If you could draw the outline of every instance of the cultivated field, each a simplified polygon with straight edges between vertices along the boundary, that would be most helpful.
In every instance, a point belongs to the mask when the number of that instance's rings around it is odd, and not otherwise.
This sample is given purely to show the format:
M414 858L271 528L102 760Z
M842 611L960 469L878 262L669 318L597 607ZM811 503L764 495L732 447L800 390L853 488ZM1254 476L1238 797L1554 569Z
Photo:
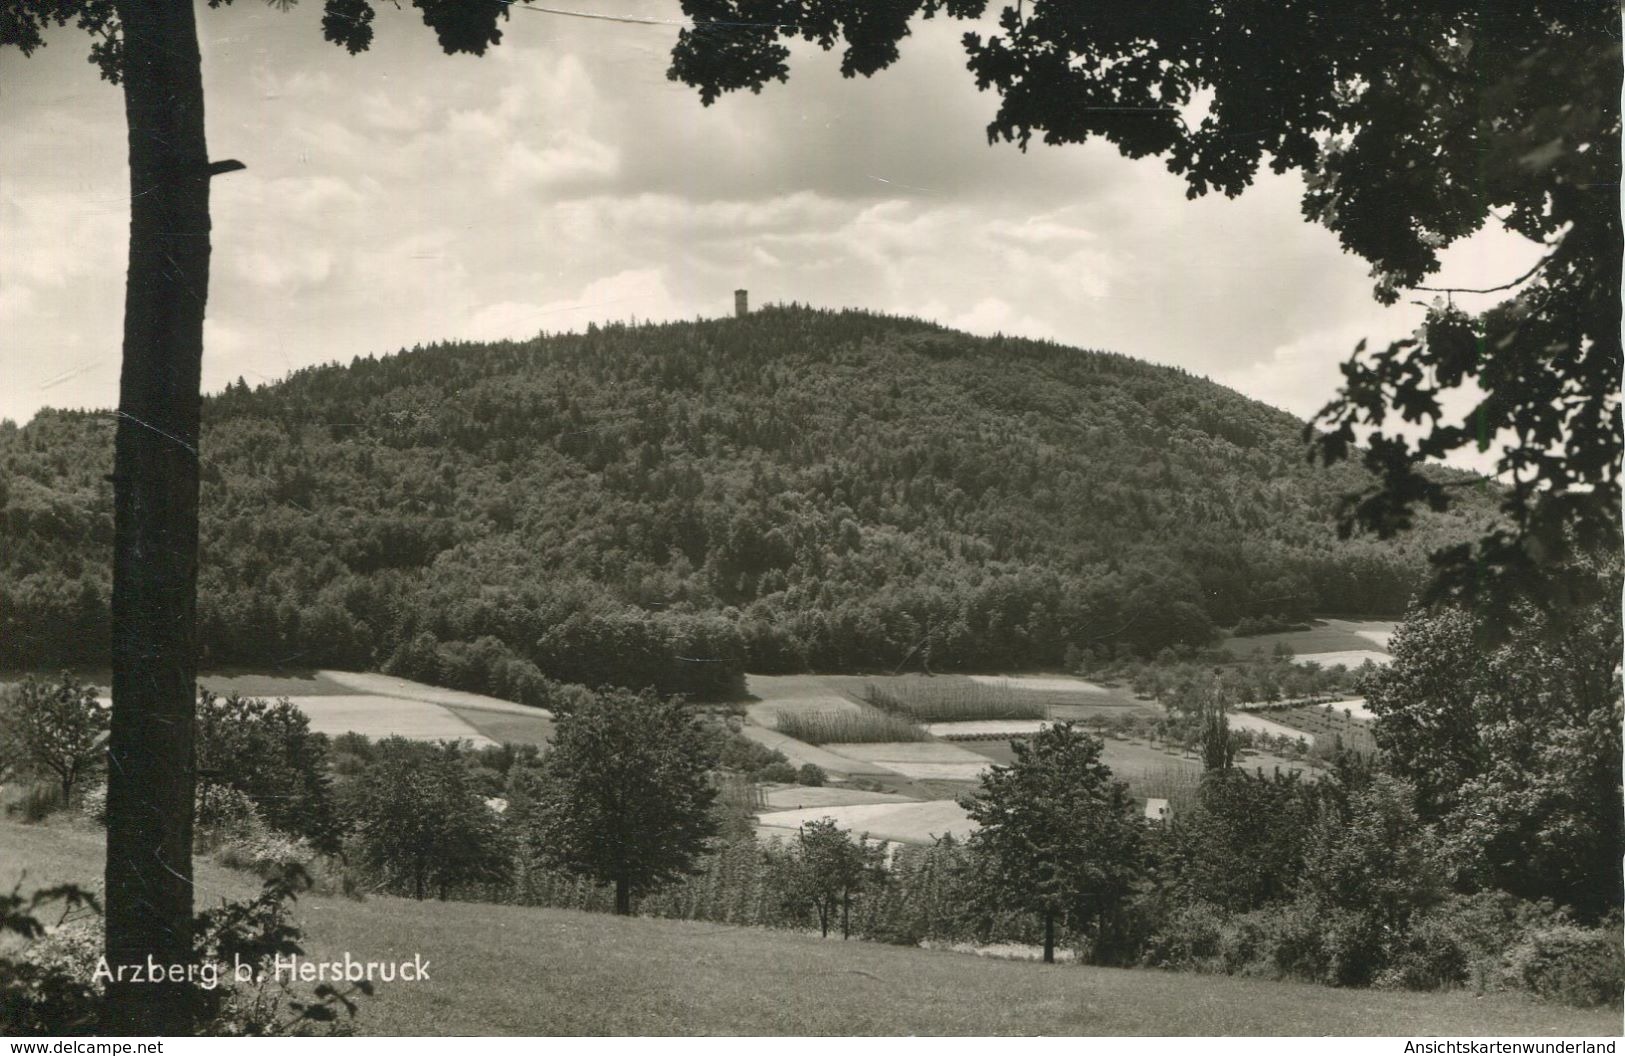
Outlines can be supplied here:
M1267 656L1282 643L1293 652L1295 663L1317 663L1323 667L1342 665L1352 669L1368 660L1379 665L1386 665L1391 658L1387 651L1389 640L1397 625L1393 620L1312 619L1308 630L1283 632L1228 639L1222 644L1238 659L1259 648Z
M362 902L310 894L295 906L310 958L396 959L421 954L430 964L430 981L381 986L375 998L363 999L354 1028L366 1035L986 1035L1193 1035L1618 1036L1621 1022L1614 1010L1574 1010L1503 994L1381 992L1153 971L1054 966L728 926L479 904L416 902L375 895ZM24 878L30 888L64 881L94 886L102 874L102 833L58 825L27 827L0 820L0 891ZM200 861L196 870L198 905L251 896L258 888L253 878Z
M976 781L988 766L986 758L958 745L944 741L920 741L858 744L831 744L830 748L844 756L874 763L906 777L955 781Z
M1375 752L1376 743L1369 719L1356 717L1346 701L1323 705L1309 705L1268 711L1270 718L1320 742L1339 743L1352 750L1367 754ZM1362 705L1361 712L1368 716Z
M1202 768L1200 760L1193 757L1186 757L1137 741L1116 740L1108 737L1104 741L1102 759L1118 779L1134 783L1151 775L1164 776L1170 771L1183 772L1198 775ZM998 763L1008 765L1015 758L1007 740L963 741L963 747Z
M856 676L798 675L779 676L747 675L747 691L754 700L747 707L747 714L752 721L764 727L772 728L778 715L782 712L857 710L863 686L868 679Z
M1312 746L1315 742L1314 734L1298 727L1269 719L1255 713L1244 711L1230 711L1226 717L1229 724L1233 729L1244 730L1291 739L1302 739ZM1282 713L1271 711L1271 717L1277 717Z
M395 735L418 740L462 739L478 747L504 742L542 745L553 732L552 713L492 697L449 689L379 674L325 670L288 674L228 672L200 674L199 684L218 695L236 694L273 700L287 698L309 718L312 731L333 735L354 732L376 739Z
M899 803L913 801L913 797L893 792L831 786L812 787L796 785L765 786L763 798L768 808L773 811L794 810L803 808L836 807L880 803Z
M979 684L1009 689L1049 693L1098 695L1108 693L1105 688L1088 681L1069 676L1043 676L969 675L968 680Z
M419 740L468 740L476 747L485 747L497 743L450 709L416 700L374 695L331 695L327 696L286 698L309 717L312 731L336 736L348 732L362 733L375 739L393 735Z
M885 768L840 755L826 749L800 741L776 730L747 722L741 731L744 735L757 742L782 753L797 767L812 763L833 776L880 776L893 774Z
M837 743L865 743L927 740L928 734L905 718L869 707L854 710L781 711L776 717L775 730L811 745L829 745Z
M1049 721L1040 719L992 719L994 720L939 722L923 724L923 728L932 736L948 740L993 739L1032 735L1049 726Z
M1337 712L1346 713L1349 717L1367 722L1374 722L1376 718L1375 714L1368 708L1365 697L1360 697L1328 702L1327 706Z
M760 835L792 837L802 825L825 817L834 819L840 827L848 829L855 835L867 834L873 839L905 843L928 844L940 836L951 834L958 838L967 837L975 826L954 800L856 804L841 806L818 806L792 810L768 812L760 816Z
M987 720L1044 719L1048 717L1048 708L1039 694L1020 691L1006 683L983 684L973 675L964 681L922 677L891 680L885 684L869 683L864 688L863 699L874 707L916 722L949 722Z
M944 823L964 817L954 801L994 763L1007 764L1014 758L1008 738L1034 733L1045 719L985 719L978 721L911 724L895 712L885 712L860 701L880 695L935 705L946 700L955 711L997 710L1013 699L1024 713L1036 704L1059 720L1121 715L1126 706L1157 713L1157 705L1129 697L1127 691L1054 676L974 678L961 676L809 676L749 677L749 687L758 700L749 706L745 734L784 753L794 764L815 763L837 780L856 781L865 787L845 790L867 798L828 800L831 809L811 816L797 810L822 806L826 801L775 795L760 823L765 834L791 835L802 821L827 814L858 831L882 818L887 839L914 843L945 831ZM1178 810L1191 801L1202 767L1195 755L1143 741L1107 736L1102 758L1137 796L1168 798ZM1309 770L1308 765L1269 753L1248 752L1237 762L1248 768ZM868 790L875 784L921 801L899 811L898 799ZM1294 738L1300 731L1265 718L1257 725ZM862 740L842 740L843 730L861 731Z

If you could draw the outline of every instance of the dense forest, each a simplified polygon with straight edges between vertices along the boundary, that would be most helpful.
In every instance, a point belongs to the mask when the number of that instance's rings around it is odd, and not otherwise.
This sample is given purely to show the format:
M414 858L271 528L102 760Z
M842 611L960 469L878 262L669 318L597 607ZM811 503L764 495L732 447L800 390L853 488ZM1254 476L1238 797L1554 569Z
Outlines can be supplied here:
M523 342L442 344L310 369L253 390L240 381L205 401L199 637L204 666L372 668L540 703L554 682L642 685L709 698L737 693L742 671L1045 668L1090 654L1151 654L1252 617L1300 618L1309 611L1397 614L1423 579L1428 551L1482 527L1492 502L1468 493L1461 513L1427 517L1401 541L1336 538L1338 503L1368 481L1356 466L1311 466L1300 420L1189 374L1116 355L1010 338L974 338L918 320L777 306L740 319L657 325L614 325ZM0 666L31 669L105 664L111 535L111 414L45 410L25 425L0 425Z

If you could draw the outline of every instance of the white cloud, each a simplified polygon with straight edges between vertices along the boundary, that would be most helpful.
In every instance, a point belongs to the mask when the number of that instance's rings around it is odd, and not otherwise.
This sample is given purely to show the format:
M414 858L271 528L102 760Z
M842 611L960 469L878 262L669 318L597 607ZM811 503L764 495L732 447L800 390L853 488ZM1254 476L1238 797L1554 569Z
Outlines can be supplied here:
M256 4L202 12L211 151L249 165L213 185L215 266L209 306L207 382L277 376L300 366L450 337L518 337L618 318L660 319L727 314L735 286L749 287L753 303L788 301L925 315L972 331L1020 333L1182 365L1303 413L1319 406L1336 386L1336 367L1357 338L1404 332L1406 315L1373 305L1365 265L1298 215L1299 180L1266 174L1240 199L1185 200L1183 183L1154 160L1127 161L1104 143L1064 149L988 147L983 128L997 100L974 89L952 23L925 23L906 42L900 67L865 81L840 78L836 58L796 44L791 82L701 108L692 90L664 78L673 30L517 13L487 58L444 57L414 12L380 7L376 47L354 58L321 40L318 4L283 14ZM0 318L6 321L6 378L0 412L24 415L43 403L112 404L128 220L119 92L97 82L75 40L0 68L0 246ZM1512 256L1474 244L1451 272L1503 280ZM42 390L62 366L115 360ZM627 13L670 14L642 0L625 0Z
M331 276L333 269L333 253L325 248L304 248L288 247L279 252L257 251L234 259L235 273L245 281L282 293L295 292L302 288L325 282Z
M622 321L634 318L644 323L694 317L695 311L671 292L661 269L631 269L589 282L575 296L542 302L499 302L478 311L458 333L474 340L521 339L532 337L542 331L556 332L581 329L590 322Z

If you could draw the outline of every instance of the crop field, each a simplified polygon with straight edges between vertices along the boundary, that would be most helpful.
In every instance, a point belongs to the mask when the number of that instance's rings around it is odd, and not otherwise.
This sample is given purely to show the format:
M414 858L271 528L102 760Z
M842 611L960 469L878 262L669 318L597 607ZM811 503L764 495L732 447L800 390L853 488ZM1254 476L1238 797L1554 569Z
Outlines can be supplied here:
M1393 659L1385 652L1368 649L1356 650L1297 654L1293 656L1292 662L1300 665L1315 664L1322 668L1330 668L1342 666L1352 671L1369 662L1378 667L1386 666Z
M1107 692L1104 688L1088 681L1069 676L1043 676L969 675L969 679L975 683L1012 690L1051 693L1074 694L1079 693L1093 695Z
M497 743L475 727L448 709L419 701L372 695L331 695L314 697L288 697L289 701L307 715L312 731L334 736L348 732L360 733L374 739L395 735L417 740L468 740L476 747L485 747Z
M1611 1009L1576 1010L1508 994L1426 993L1330 988L1258 979L1036 963L714 924L455 902L413 902L377 894L360 901L312 893L293 907L310 960L321 962L351 952L360 960L386 960L419 953L435 967L428 982L380 986L375 997L361 999L355 1032L370 1036L687 1035L1200 1035L1619 1036L1619 1013ZM0 819L0 891L70 882L94 887L103 871L102 833L59 825L25 826ZM255 878L199 860L195 874L199 906L257 894Z
M1022 695L1003 682L987 685L973 679L964 680L933 678L899 678L882 685L874 683L866 684L863 695L866 702L883 711L904 717L913 722L956 722L984 720L1044 719L1048 717L1048 707L1034 695Z
M1275 721L1283 712L1270 712L1271 718L1266 718L1259 714L1246 711L1230 711L1226 717L1231 729L1247 730L1275 737L1285 737L1289 739L1302 738L1312 746L1316 741L1313 733L1294 724L1287 724L1281 721Z
M1170 772L1187 772L1198 776L1202 768L1201 761L1193 757L1184 757L1164 749L1136 741L1118 740L1107 737L1103 742L1102 761L1111 768L1115 776L1132 784L1150 775L1166 778ZM972 741L963 743L964 747L1000 764L1008 764L1013 761L1014 754L1008 741Z
M528 709L530 715L517 715L470 707L449 707L445 709L471 726L481 735L497 743L508 743L541 747L547 744L555 728L554 720L541 709Z
M1308 630L1281 630L1275 634L1248 635L1244 638L1226 638L1224 645L1234 656L1245 656L1256 648L1261 648L1266 656L1279 645L1284 645L1299 656L1318 655L1325 653L1379 653L1384 656L1388 655L1388 640L1397 624L1389 619L1315 619ZM1348 666L1357 666L1358 660Z
M1048 720L1034 719L998 719L979 721L959 721L927 723L923 727L931 736L946 740L996 739L1031 735L1039 732L1050 724Z
M200 686L222 696L231 694L275 700L286 698L308 717L312 731L334 736L352 731L378 740L393 735L420 740L467 740L477 748L505 742L542 746L553 733L553 716L548 711L474 693L452 690L384 675L324 670L298 673L203 673L199 677ZM103 703L110 701L105 684L101 685Z
M1068 720L1123 714L1125 709L1136 710L1152 713L1161 709L1153 702L1138 698L1129 687L1092 682L1069 676L995 676L967 675L969 681L1010 694L1016 699L1043 704L1049 718Z
M914 801L914 797L892 792L830 786L813 787L794 785L781 786L768 786L762 794L766 807L774 811L821 807L843 807L855 805L882 803L896 804Z
M1326 702L1327 706L1337 712L1345 713L1351 718L1369 723L1376 721L1376 715L1370 710L1364 697L1358 697L1342 700Z
M975 828L962 808L952 800L824 806L765 813L759 817L759 833L763 838L791 836L804 824L827 817L855 835L867 834L874 839L903 843L926 844L947 833L963 839Z
M1346 748L1364 754L1374 754L1377 748L1375 737L1369 722L1353 716L1336 704L1310 705L1269 711L1270 719L1316 739L1316 743L1340 743Z
M825 745L835 743L856 743L922 741L929 737L925 732L904 718L870 708L860 708L852 710L832 711L781 711L776 718L775 727L778 732L812 745Z
M811 764L819 767L831 775L884 777L892 776L892 772L876 765L845 757L828 750L791 737L776 730L748 723L742 728L743 735L757 742L782 753L796 766Z
M794 675L780 676L746 675L747 691L755 700L747 705L747 715L757 724L771 728L779 714L786 712L859 710L862 706L857 702L866 679L853 676L819 675Z
M915 742L831 744L830 749L844 756L874 763L909 778L975 782L988 765L986 758L957 745L943 741L930 740Z

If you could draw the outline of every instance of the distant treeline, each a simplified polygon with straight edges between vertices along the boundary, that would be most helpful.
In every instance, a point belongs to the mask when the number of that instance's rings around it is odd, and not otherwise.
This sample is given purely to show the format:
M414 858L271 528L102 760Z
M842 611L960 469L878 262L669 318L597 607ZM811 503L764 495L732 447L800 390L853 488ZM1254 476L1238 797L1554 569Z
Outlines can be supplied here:
M1117 356L1016 339L967 337L922 321L782 307L741 320L605 328L517 343L439 345L307 370L254 390L239 382L205 403L199 644L204 665L373 668L523 699L539 699L551 681L645 685L706 698L738 693L743 671L1042 668L1060 666L1080 653L1149 655L1169 645L1202 643L1242 618L1299 620L1310 611L1398 613L1419 583L1431 548L1467 536L1465 519L1489 509L1469 496L1464 515L1427 518L1400 543L1336 539L1338 500L1366 482L1357 467L1311 467L1297 419L1186 373ZM44 411L25 426L0 422L0 664L9 669L104 664L107 657L113 419L104 413Z

